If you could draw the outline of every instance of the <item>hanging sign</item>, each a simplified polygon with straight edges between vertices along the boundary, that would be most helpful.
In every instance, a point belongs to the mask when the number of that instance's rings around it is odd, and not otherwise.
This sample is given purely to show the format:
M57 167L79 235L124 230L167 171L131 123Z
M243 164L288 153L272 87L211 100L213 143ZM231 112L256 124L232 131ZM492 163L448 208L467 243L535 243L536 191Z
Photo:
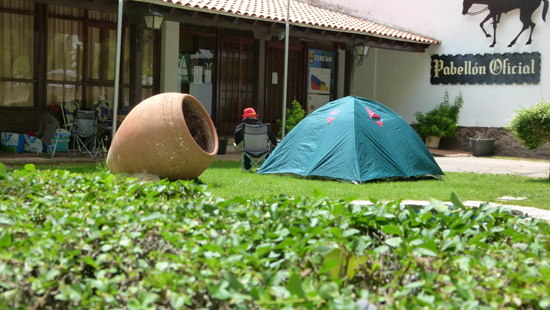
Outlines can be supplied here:
M179 74L179 81L182 83L189 83L190 69L190 54L179 53L179 58L178 64Z
M478 54L454 55L432 55L431 60L431 76L430 80L431 84L536 84L540 82L540 70L541 55L537 52L532 53L524 53L486 54L482 55Z
M314 49L309 49L309 94L317 94L330 95L334 87L334 80L336 57L335 52L331 51L326 51Z

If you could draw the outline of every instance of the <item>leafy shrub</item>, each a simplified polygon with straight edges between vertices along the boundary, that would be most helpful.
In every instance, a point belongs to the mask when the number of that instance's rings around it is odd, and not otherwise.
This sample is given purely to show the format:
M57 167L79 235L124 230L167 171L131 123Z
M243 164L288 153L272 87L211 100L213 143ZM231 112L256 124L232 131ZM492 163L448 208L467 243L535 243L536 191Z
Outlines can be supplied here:
M422 137L434 136L439 137L454 137L458 135L458 122L460 110L463 105L463 100L461 92L454 100L454 104L450 105L448 90L446 90L444 94L444 101L438 105L432 110L426 113L425 114L419 111L415 113L416 121L413 125L418 134Z
M509 126L507 127L513 134L520 141L528 148L532 150L538 148L546 142L550 142L550 101L546 101L541 99L535 105L521 108L515 111L515 114L509 122Z
M84 176L63 171L38 171L30 164L22 171L8 172L0 166L0 308L85 309L123 308L128 309L297 309L354 309L358 300L391 309L486 309L509 308L535 309L549 306L550 265L548 250L550 231L548 224L514 217L505 209L484 204L476 209L465 208L458 197L452 195L453 206L449 207L436 200L424 208L401 207L399 201L386 204L373 200L375 205L350 204L353 198L335 201L325 198L323 193L314 190L312 197L236 197L226 200L210 197L205 186L190 182L161 182L149 183L115 177L107 172Z
M286 128L285 134L287 134L300 122L305 118L305 111L301 105L298 101L294 100L291 104L291 108L288 108L286 111L285 130ZM281 128L278 133L278 137L282 137L282 121L280 118L277 122Z

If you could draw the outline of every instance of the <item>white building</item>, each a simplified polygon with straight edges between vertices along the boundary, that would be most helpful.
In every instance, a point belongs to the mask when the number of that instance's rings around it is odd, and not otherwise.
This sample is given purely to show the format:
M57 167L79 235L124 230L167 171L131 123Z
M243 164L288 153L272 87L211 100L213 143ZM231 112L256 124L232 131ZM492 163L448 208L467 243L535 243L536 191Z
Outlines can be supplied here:
M463 15L463 1L435 1L421 0L417 1L391 0L358 2L350 0L330 0L331 4L323 3L315 4L322 6L331 6L352 15L388 26L412 32L441 41L441 45L432 45L423 53L408 53L372 48L362 67L354 72L353 94L378 101L388 106L409 122L414 122L414 112L419 111L426 112L443 100L443 93L447 89L452 100L460 91L463 95L464 105L460 114L459 125L463 127L458 140L446 142L449 147L468 149L468 138L472 137L474 131L482 131L475 126L484 127L484 131L496 139L495 143L497 154L513 156L541 157L550 158L550 147L546 145L535 151L527 151L514 142L501 130L519 107L532 105L542 98L550 101L550 62L545 59L550 51L550 20L543 21L544 2L540 0L532 1L540 3L530 18L536 26L533 31L531 44L527 45L530 29L525 30L519 37L515 45L507 47L522 29L523 24L520 20L520 9L515 9L501 15L497 26L496 43L494 47L490 47L494 39L492 18L485 22L484 28L491 37L486 37L479 25L491 11L483 11L488 5L473 4L468 12L473 13L482 12L476 15ZM446 55L524 53L536 53L540 53L540 68L535 68L540 74L540 82L532 84L431 84L432 55ZM515 79L521 78L516 74Z

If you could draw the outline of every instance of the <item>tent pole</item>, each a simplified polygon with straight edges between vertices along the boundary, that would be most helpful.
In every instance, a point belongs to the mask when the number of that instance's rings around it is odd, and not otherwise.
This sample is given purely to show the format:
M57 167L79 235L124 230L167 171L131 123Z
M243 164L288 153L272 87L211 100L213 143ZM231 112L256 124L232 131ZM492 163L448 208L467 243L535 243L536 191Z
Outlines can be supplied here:
M290 0L287 0L287 10L285 30L285 45L284 76L283 97L283 101L282 134L282 138L286 137L285 136L286 118L287 92L287 88L288 66L289 41L289 14Z
M113 116L112 131L112 135L111 139L114 139L117 127L117 119L119 99L120 62L121 56L122 34L123 6L124 0L119 0L118 10L117 29L116 59L115 62L115 74L114 99Z

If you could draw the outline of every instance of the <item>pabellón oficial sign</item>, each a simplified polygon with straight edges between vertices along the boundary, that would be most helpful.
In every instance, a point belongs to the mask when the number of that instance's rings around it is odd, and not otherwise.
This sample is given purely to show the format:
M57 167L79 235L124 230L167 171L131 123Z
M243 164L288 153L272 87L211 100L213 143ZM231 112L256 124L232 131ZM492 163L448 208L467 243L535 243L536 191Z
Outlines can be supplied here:
M529 53L482 54L450 55L432 55L431 60L431 76L430 80L431 84L521 84L525 83L530 84L538 84L540 81L540 64L541 58L538 52Z

